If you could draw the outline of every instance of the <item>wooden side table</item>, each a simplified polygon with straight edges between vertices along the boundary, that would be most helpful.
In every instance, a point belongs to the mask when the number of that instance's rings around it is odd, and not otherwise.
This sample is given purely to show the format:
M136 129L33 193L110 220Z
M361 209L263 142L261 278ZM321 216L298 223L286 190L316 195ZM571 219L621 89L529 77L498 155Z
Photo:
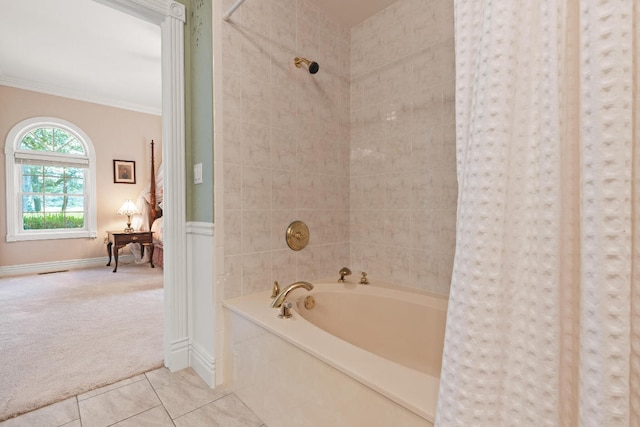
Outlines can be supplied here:
M113 248L113 254L115 258L115 266L113 272L116 273L118 266L118 259L119 249L125 246L129 243L138 243L142 245L142 254L144 257L144 250L146 246L149 250L151 268L154 268L153 259L153 246L152 231L135 231L131 232L117 231L107 231L108 237L107 250L109 258L109 262L105 265L110 266L112 257L112 246Z

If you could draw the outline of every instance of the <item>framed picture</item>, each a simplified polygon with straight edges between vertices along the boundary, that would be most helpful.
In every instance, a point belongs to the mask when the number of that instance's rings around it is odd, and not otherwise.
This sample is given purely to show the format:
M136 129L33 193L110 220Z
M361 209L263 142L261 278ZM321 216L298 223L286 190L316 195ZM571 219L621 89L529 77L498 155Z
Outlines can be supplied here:
M135 161L117 160L113 160L114 183L136 184L135 171Z

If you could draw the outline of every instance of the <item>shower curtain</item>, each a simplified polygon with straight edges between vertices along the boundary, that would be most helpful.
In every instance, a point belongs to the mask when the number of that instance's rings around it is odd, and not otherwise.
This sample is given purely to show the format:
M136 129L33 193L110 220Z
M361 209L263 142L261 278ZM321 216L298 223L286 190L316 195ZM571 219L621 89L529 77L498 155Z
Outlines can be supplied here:
M457 158L459 190L456 251L450 298L436 426L563 426L640 426L640 91L640 3L636 0L458 0L455 7Z

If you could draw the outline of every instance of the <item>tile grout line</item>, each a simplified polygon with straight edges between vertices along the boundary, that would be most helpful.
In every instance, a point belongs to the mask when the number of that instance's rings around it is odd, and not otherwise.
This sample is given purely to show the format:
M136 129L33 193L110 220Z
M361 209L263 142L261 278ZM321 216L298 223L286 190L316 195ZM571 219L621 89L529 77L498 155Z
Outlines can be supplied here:
M117 421L111 424L108 426L112 426L127 420L129 420L152 410L161 406L162 406L166 413L166 407L165 409L161 401L158 405L152 407L144 410L135 414L133 414L127 417Z
M148 379L146 373L142 373L142 378L136 381L128 382L112 389L110 389L94 396L81 400L84 401L88 401L94 398L101 396L108 393L116 391L127 386L146 381L151 388L158 399L158 404L156 405L116 421L106 427L115 425L123 421L131 419L160 406L162 406L166 413L166 408L164 408L162 401L157 394L151 383ZM80 422L82 427L83 423L81 413L80 416ZM121 381L126 381L138 376L137 374L136 376Z
M79 400L78 395L75 396L76 405L78 413L78 420L80 424L80 427L82 427L83 426L82 417L80 410L80 404L79 406L80 401Z
M132 377L123 379L107 385L100 387L98 387L92 390L76 395L78 402L82 402L88 400L90 400L94 398L119 389L127 386L133 384L137 383L146 379L146 373L141 374L137 374ZM80 399L80 396L101 390L106 389L107 387L108 389L96 394L86 398ZM145 375L145 378L142 378L136 381L130 381L134 378L141 375ZM124 383L116 387L110 388L116 384L120 383Z
M234 394L234 392L233 392L228 389L226 389L230 391L229 392L212 400L197 407L181 415L174 419L172 417L172 421L174 421L187 415L195 412L219 400ZM175 421L174 424L175 426Z
M147 373L144 373L144 376L147 381L151 387L154 393L158 399L164 411L167 415L171 421L174 427L175 427L175 423L173 418L172 418L164 404L164 403L161 398L158 394L156 388L149 379Z

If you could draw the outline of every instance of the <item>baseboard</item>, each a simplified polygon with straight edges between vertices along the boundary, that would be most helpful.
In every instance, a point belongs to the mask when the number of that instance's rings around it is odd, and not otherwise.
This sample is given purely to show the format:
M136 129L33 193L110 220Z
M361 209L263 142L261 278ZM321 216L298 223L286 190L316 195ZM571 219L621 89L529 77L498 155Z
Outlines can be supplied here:
M213 356L209 354L197 343L191 343L190 360L190 364L192 369L212 388L214 388L216 384L215 378L215 360Z
M165 366L172 372L180 371L189 367L189 338L184 338L170 343L170 347L167 355L165 358Z
M103 257L60 261L26 264L0 267L0 277L12 276L30 274L46 273L64 270L87 268L93 267L106 266L107 256ZM119 256L119 262L134 262L134 256L130 254ZM112 261L112 266L114 266L115 261Z

